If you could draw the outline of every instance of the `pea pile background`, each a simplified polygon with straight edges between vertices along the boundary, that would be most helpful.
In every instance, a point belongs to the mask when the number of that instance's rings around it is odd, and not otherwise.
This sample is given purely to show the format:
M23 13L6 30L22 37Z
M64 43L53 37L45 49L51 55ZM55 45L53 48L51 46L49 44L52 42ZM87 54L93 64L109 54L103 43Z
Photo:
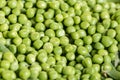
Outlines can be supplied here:
M120 70L119 59L120 41L120 3L108 2L105 0L0 0L0 80L113 80L117 79L120 80ZM112 71L114 67L116 71Z

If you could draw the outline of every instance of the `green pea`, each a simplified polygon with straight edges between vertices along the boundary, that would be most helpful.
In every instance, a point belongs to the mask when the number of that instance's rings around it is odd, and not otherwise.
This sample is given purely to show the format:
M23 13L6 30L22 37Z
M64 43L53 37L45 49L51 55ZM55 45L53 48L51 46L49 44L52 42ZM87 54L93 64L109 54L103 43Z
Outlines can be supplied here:
M96 25L97 21L98 22L97 18L93 17L92 16L92 21L89 23L93 26Z
M86 36L87 34L85 30L81 29L77 31L79 34L80 38L82 38Z
M3 10L5 15L9 15L11 10L10 8L6 6L7 7L3 7L2 10Z
M0 42L4 44L6 44L6 39L4 38L0 38Z
M116 54L114 53L109 53L109 55L111 59L111 61L114 61L116 58Z
M92 19L92 17L90 12L84 12L81 16L81 20L84 21L90 22Z
M118 48L117 45L113 45L115 44L111 45L108 49L109 52L113 52L114 53L118 52Z
M55 33L52 29L48 29L45 31L45 35L51 37L55 37Z
M101 43L102 41L102 43L105 47L109 47L113 42L113 41L110 37L106 36L103 36L102 39Z
M21 44L16 48L18 48L18 52L22 54L25 54L26 52L26 45L25 44Z
M72 6L78 1L76 0L68 0L67 3L71 6Z
M26 14L28 18L33 18L35 14L35 9L34 8L30 8L26 10ZM38 16L37 15L37 17L38 17Z
M37 7L43 9L45 9L47 6L46 2L42 1L38 1L36 4Z
M83 66L86 67L92 67L92 62L91 58L88 57L86 58L82 61Z
M104 21L102 22L105 29L108 29L110 26L110 22L111 24L110 19L104 19L106 20L102 20Z
M76 16L80 16L82 13L83 12L79 9L77 10L75 10L75 14Z
M25 8L32 8L33 7L33 3L29 1L27 2L25 2Z
M111 57L107 55L105 55L104 58L104 63L111 63Z
M46 63L43 63L41 64L42 70L47 71L50 69L50 65Z
M112 29L110 29L107 31L107 35L112 38L114 38L116 35L116 31Z
M47 61L48 57L47 58L47 53L44 49L41 49L40 51L39 49L39 53L37 57L37 60L43 63L45 63Z
M49 42L48 42L43 45L43 49L44 49L49 53L51 53L53 50L53 44Z
M72 52L73 50L73 46L70 44L66 45L65 46L65 51L68 52Z
M74 67L70 66L65 66L67 67L63 67L63 69L62 73L66 75L74 75L75 74L75 70Z
M49 4L50 8L55 9L59 9L60 4L59 1L52 1L54 2L49 2Z
M107 63L106 63L102 64L101 70L102 69L104 71L110 71L112 68L111 64Z
M9 47L8 47L11 52L15 54L17 51L17 47L14 45L9 45Z
M38 39L39 40L35 40L33 43L34 48L39 49L42 47L43 43L42 41Z
M92 37L90 36L85 36L83 39L84 43L87 44L91 44L92 42Z
M43 71L42 70L39 74L39 79L42 80L47 80L48 78L47 72Z
M46 64L47 62L50 66L54 66L56 63L56 61L54 57L50 57L48 58Z
M100 65L98 64L93 64L92 67L94 68L95 72L99 72L100 70Z
M118 25L117 21L113 20L112 22L111 20L111 28L116 28Z
M101 12L103 7L101 6L103 5L97 4L94 6L94 12Z
M31 45L31 41L30 38L24 38L22 41L22 43L26 45L26 46L30 46Z
M93 48L91 45L85 45L85 48L89 51L87 52L91 52Z
M63 15L61 14L57 14L55 17L56 21L60 22L63 21Z
M102 11L100 15L102 19L106 19L110 18L110 16L108 12L107 11L103 11L103 13Z
M50 9L44 13L44 17L47 19L50 19L54 17L54 10L52 9Z
M82 46L84 43L82 39L76 39L74 42L74 44L78 46Z
M80 26L82 29L86 29L90 26L89 22L85 21L81 22Z
M24 38L28 37L29 33L29 30L27 29L21 29L19 32L20 37Z
M36 22L43 22L44 20L44 16L41 14L36 14L35 19Z
M58 73L54 70L50 70L48 73L49 78L55 80L53 79L57 79L58 75Z
M108 55L108 51L104 49L100 49L99 51L98 49L98 54L102 56L107 55Z
M16 46L20 45L22 42L22 38L18 37L15 37L12 41Z
M95 33L92 37L93 42L99 42L101 38L101 34L97 33Z
M44 43L49 41L49 37L47 36L43 36L41 39Z
M34 54L28 54L26 57L26 61L30 64L33 64L31 63L35 62L35 58L36 58Z
M18 23L16 23L11 25L10 26L10 30L12 30L19 31L22 25Z
M3 71L1 75L2 75L3 79L8 80L12 80L16 79L16 75L15 72L8 70L4 70L6 71Z
M101 77L100 73L95 73L91 75L90 80L100 80L101 78Z
M88 34L91 35L95 34L96 30L96 27L94 26L89 26L88 29Z
M62 11L67 11L69 9L69 5L66 3L61 3L60 7Z
M93 62L97 64L102 64L103 62L103 57L101 55L95 54L92 59Z
M80 77L84 80L85 79L86 80L90 78L90 74L84 74Z
M15 61L11 63L10 68L10 70L15 71L17 71L19 67L18 61L16 59Z
M1 4L0 2L0 8L3 8L6 4L7 3L6 0L0 0Z
M56 32L56 36L59 37L65 36L65 32L64 29L58 29Z
M66 58L70 61L71 61L75 59L75 54L73 52L69 52L66 54Z
M116 39L119 43L120 41L120 37L119 39L120 35L120 34L118 34L116 35Z
M54 46L59 46L60 42L59 38L55 37L52 37L50 40L50 41L53 45Z
M34 41L40 38L40 34L37 32L32 32L30 35L31 40Z
M21 70L29 67L29 64L28 63L23 61L24 62L20 62L19 65L19 70Z
M23 62L25 59L25 55L21 54L20 53L17 57L17 59L19 62Z
M85 68L84 70L86 74L94 74L95 73L95 69L92 67L87 67L89 68Z
M0 30L1 32L6 31L10 28L9 27L8 24L4 23L6 24L1 24L0 26Z
M20 78L25 79L25 80L29 78L30 76L30 70L26 69L28 68L22 68L24 69L20 70L19 74Z
M66 28L66 32L70 34L71 33L76 31L75 27L74 26L70 26Z
M10 62L7 60L2 60L0 63L0 67L5 69L9 69L10 65Z
M26 15L24 14L20 14L18 17L18 22L22 24L25 24L27 21L28 20Z
M68 27L68 26L72 26L74 23L74 21L72 17L67 17L69 18L65 18L64 21L64 25Z
M80 54L84 56L87 56L88 54L88 50L83 46L79 46L77 49L78 54Z
M98 33L104 33L105 31L105 29L103 25L102 24L98 24L96 30Z
M0 24L6 23L5 22L6 20L4 16L0 16Z
M55 69L58 73L61 73L62 72L63 66L61 65L57 65L56 64Z
M58 23L54 22L50 24L50 28L54 30L57 30L59 25Z
M94 46L95 49L104 49L104 47L102 43L98 42L96 42Z

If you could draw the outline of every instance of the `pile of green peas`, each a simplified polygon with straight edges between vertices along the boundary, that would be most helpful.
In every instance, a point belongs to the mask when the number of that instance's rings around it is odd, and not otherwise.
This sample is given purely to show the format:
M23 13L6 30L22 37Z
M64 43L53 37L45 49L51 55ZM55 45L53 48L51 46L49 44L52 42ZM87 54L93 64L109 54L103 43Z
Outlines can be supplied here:
M1 48L0 55L0 80L114 80L112 77L107 75L105 71L109 71L113 68L111 66L112 62L116 61L116 56L120 50L120 3L108 2L105 0L0 0L0 50ZM3 49L1 44L5 45L10 51L4 48ZM116 68L120 72L120 65L117 65Z

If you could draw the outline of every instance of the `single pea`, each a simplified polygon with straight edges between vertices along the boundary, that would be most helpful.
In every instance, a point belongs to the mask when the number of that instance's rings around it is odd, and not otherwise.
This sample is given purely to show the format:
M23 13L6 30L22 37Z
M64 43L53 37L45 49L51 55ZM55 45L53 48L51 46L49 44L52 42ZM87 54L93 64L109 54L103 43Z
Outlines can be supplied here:
M69 18L65 18L64 21L64 25L68 27L68 26L72 26L74 23L74 21L72 17L67 17Z
M76 10L80 10L81 7L80 2L76 2L74 5L74 9Z
M82 61L83 66L86 67L92 67L92 62L91 58L88 57L86 58Z
M41 14L36 14L35 19L36 22L43 22L44 20L44 16Z
M114 38L116 35L116 31L112 29L110 29L107 31L107 35L112 38Z
M62 73L63 66L61 65L57 65L56 64L55 69L58 73Z
M71 6L72 6L78 1L76 0L68 0L67 3Z
M102 12L102 7L103 9L102 5L98 4L95 5L93 10L95 11L93 12Z
M37 1L36 6L39 8L43 9L47 8L47 3L44 1Z
M96 30L98 33L104 33L105 31L105 29L103 25L102 24L98 24Z
M50 29L48 29L45 31L45 35L49 37L55 37L55 34L54 30Z
M84 79L87 80L90 78L90 74L84 74L80 77L84 80Z
M15 71L17 71L19 67L18 61L16 59L15 61L11 63L10 68L10 70Z
M75 10L75 15L77 16L81 16L82 12L80 9L79 10ZM81 21L81 18L80 19Z
M55 55L61 55L62 53L62 48L60 46L56 46L56 48L55 46L53 50Z
M27 21L28 20L26 15L24 14L20 14L18 17L18 22L21 24L25 24Z
M87 52L91 52L93 48L92 45L85 45L85 48L89 51Z
M102 43L98 42L96 42L94 46L95 49L104 49L104 47Z
M20 62L19 65L19 70L25 69L29 67L29 64L28 63L23 61L24 62Z
M111 63L111 57L109 55L105 55L104 58L104 63Z
M12 80L16 79L16 75L15 72L8 70L6 70L1 73L3 74L1 74L3 79L8 80Z
M54 46L59 46L60 42L59 38L55 37L52 37L50 40L50 41L53 45Z
M92 21L89 23L93 26L96 25L97 21L98 22L97 18L93 17L92 16Z
M26 10L26 14L28 18L33 18L35 14L35 8L30 8ZM38 17L38 16L37 15L37 17Z
M113 52L114 53L118 52L118 48L117 45L112 44L108 49L109 52Z
M9 69L10 65L10 62L7 60L2 60L0 63L0 67L5 69Z
M83 46L79 46L77 49L78 54L80 54L84 56L87 56L88 54L88 50Z
M50 24L50 29L57 30L59 25L58 23L54 22Z
M95 69L92 67L87 67L89 68L85 68L84 71L85 74L94 74L95 73Z
M49 41L49 37L47 36L43 36L41 39L44 43Z
M99 72L100 70L100 65L98 64L93 64L92 67L94 68L95 72Z
M6 39L2 37L1 39L0 37L0 42L5 45L6 43Z
M44 15L45 19L50 19L54 17L54 13L55 13L53 9L47 9L49 10L45 12Z
M38 76L40 80L47 80L48 78L47 72L43 71L42 70L39 74L39 76Z
M101 55L95 54L92 59L93 62L97 64L102 64L103 62L103 57Z
M83 12L89 12L90 11L90 7L87 6L89 5L84 5L86 6L82 6L81 9Z
M102 11L100 15L102 19L106 19L110 18L110 16L108 12L107 11L103 11L103 13Z
M0 16L0 24L2 24L6 22L6 20L4 16Z
M90 22L92 19L92 17L90 12L84 12L81 16L81 20L84 21Z
M87 31L89 35L91 35L95 34L96 30L96 27L94 26L89 26Z
M32 32L30 35L31 40L34 41L38 39L40 39L40 35L39 32Z
M32 8L33 7L33 3L30 1L26 2L25 3L25 8Z
M17 47L14 45L12 44L8 46L9 49L14 55L17 51Z
M22 38L20 37L15 37L12 41L16 46L20 45L22 42Z
M56 36L59 37L65 36L65 30L63 29L59 29L57 30L56 31Z
M55 80L53 79L57 79L58 75L58 73L53 69L54 70L51 69L48 73L49 78Z
M66 28L66 32L70 34L71 33L76 31L75 27L74 26L70 26Z
M101 38L101 34L100 33L97 33L93 34L92 38L93 42L99 42Z
M19 10L21 9L15 8L12 10L12 13L16 15L16 16L20 15L21 11Z
M57 14L55 17L56 21L58 22L62 22L63 20L63 15L61 14Z
M109 71L113 68L112 67L110 63L106 63L102 64L102 65L101 69L104 71Z
M25 55L21 54L20 53L17 57L18 62L23 62L25 59Z
M53 2L49 2L49 7L53 9L59 9L60 4L59 1L51 1Z
M12 1L8 1L8 6L11 8L15 8L17 5L17 1L15 0L10 0Z
M20 44L17 48L19 53L24 54L26 53L26 45L24 44Z
M76 39L74 42L74 44L78 46L82 46L84 43L82 39Z
M47 71L50 69L50 65L46 63L43 63L41 64L42 70Z
M35 30L38 31L45 31L45 25L44 24L39 22L39 24L38 22L35 26Z
M72 52L73 50L73 46L71 44L67 44L66 46L65 44L65 51L68 52Z
M36 58L34 54L29 54L26 56L26 60L29 64L33 64L31 63L35 62L36 59L34 58Z
M31 41L30 38L24 38L22 41L22 43L26 45L26 46L30 46L31 45Z
M75 70L74 67L70 66L65 66L67 67L63 67L63 69L62 73L66 75L74 75L75 74Z
M16 2L18 3L17 4L16 8L21 9L23 9L24 5L24 2L20 0Z
M102 23L105 29L108 29L110 26L110 22L111 24L110 19L105 19L105 21L104 19Z
M47 53L46 51L41 49L39 52L39 54L37 56L37 60L40 62L45 63L46 62L48 58Z
M9 15L11 10L9 7L6 6L1 9L4 11L5 15ZM3 0L3 1L4 1L5 0Z
M75 59L75 54L73 52L69 52L66 54L66 58L70 61L71 61Z
M53 50L53 44L49 42L48 42L43 45L43 49L44 49L49 53L51 53Z
M65 3L61 3L60 7L62 11L67 11L69 9L69 5L68 4L64 2Z
M23 25L30 28L32 26L32 22L30 20L26 20L28 21Z
M6 0L0 0L1 4L0 2L0 8L6 7L5 6L7 2L6 1Z
M106 36L103 36L102 39L101 43L102 41L102 43L105 47L109 47L113 42L113 41L110 37Z
M29 36L29 32L31 32L27 29L21 29L19 32L19 36L23 38L25 38Z
M47 62L50 66L54 66L56 63L56 61L54 57L48 57L47 61L46 64Z
M10 27L10 30L19 31L22 25L18 23L16 23L11 25L10 25L9 29Z
M92 37L90 36L85 36L83 39L84 43L89 45L90 44L92 43Z
M108 55L108 51L104 49L100 49L99 51L98 49L98 54L102 56L107 55Z
M79 34L80 38L82 38L86 36L87 34L85 30L81 29L77 31Z
M86 29L90 26L89 22L85 21L81 22L80 26L82 29Z
M3 59L10 61L8 62L13 62L15 58L13 54L14 53L9 52L5 52L3 56Z
M43 32L39 32L40 38L44 37L45 35L45 33Z
M35 40L33 43L34 48L39 49L42 47L43 43L42 41L38 39L39 40Z
M118 25L117 21L113 20L112 22L111 20L111 28L116 28Z
M19 74L20 78L25 79L25 80L29 78L31 73L30 74L30 70L26 68L22 68L24 69L20 70Z
M95 73L91 75L90 80L100 80L101 78L101 77L100 73Z
M111 61L114 61L116 58L116 54L114 53L109 53L109 55L111 59Z
M6 24L1 24L0 26L0 30L1 32L6 31L8 31L9 27L8 24L4 23Z
M78 62L75 66L76 69L81 70L83 69L83 65L79 63Z

